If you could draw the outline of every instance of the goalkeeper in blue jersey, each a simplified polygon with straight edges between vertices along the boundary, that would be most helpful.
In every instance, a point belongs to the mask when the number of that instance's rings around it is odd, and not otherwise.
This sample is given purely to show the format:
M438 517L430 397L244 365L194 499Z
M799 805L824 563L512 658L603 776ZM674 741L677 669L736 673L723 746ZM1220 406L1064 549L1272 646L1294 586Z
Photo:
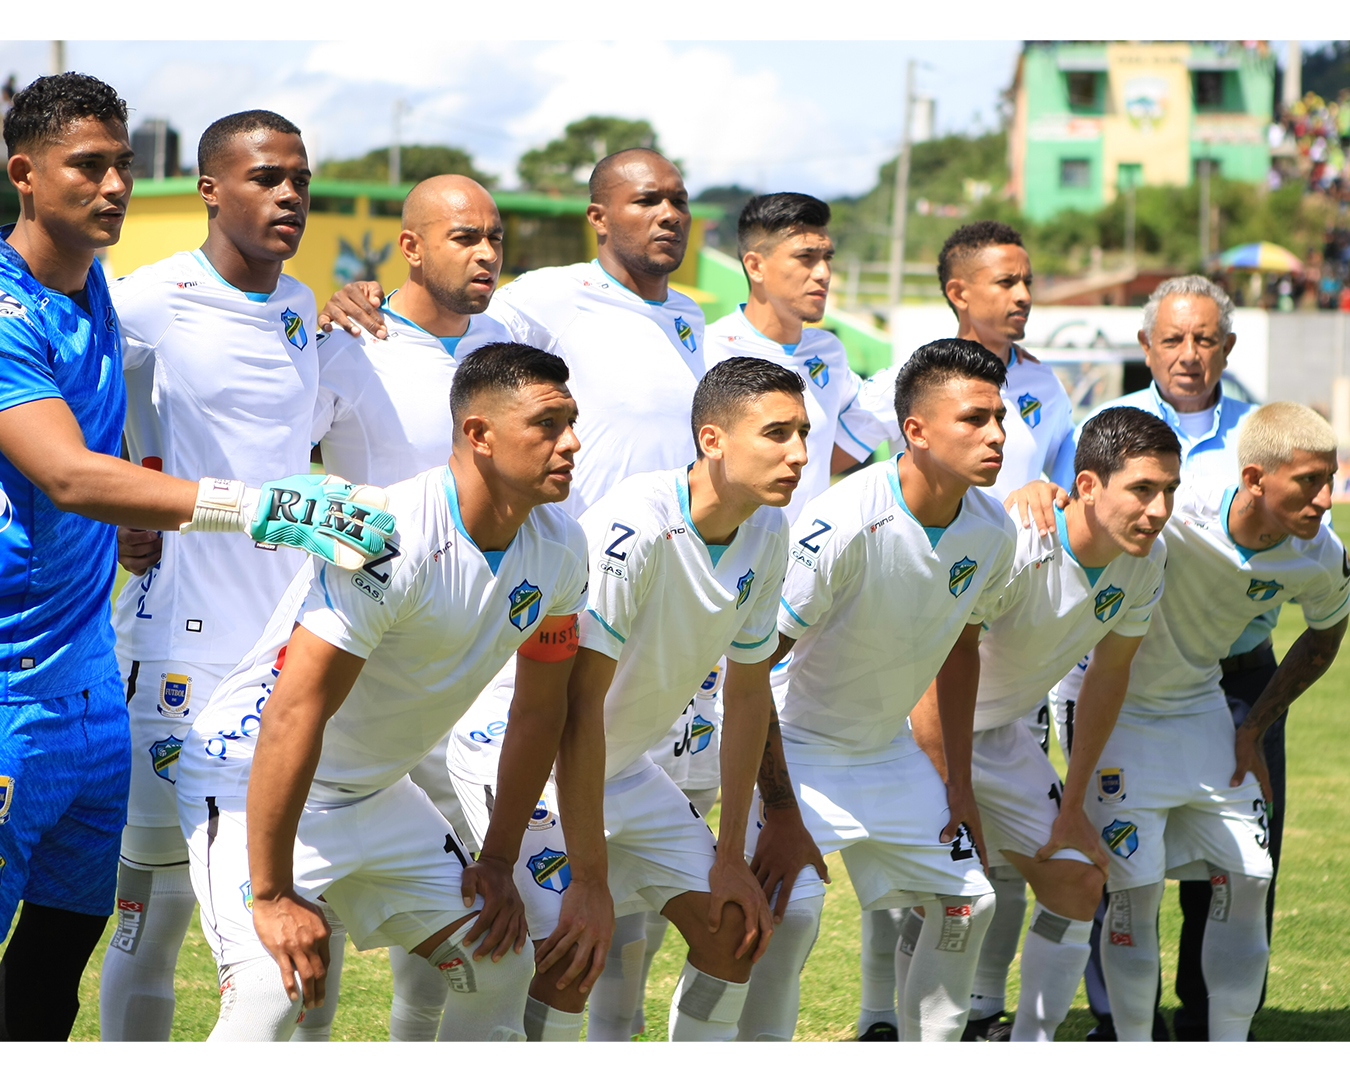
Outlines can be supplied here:
M118 324L95 252L119 239L132 185L126 106L111 87L89 76L69 73L38 79L17 95L4 123L8 176L22 204L18 224L0 228L0 935L7 930L21 899L25 907L0 966L0 1040L66 1039L78 1010L78 980L112 909L131 764L127 712L114 653L109 600L116 570L115 526L245 533L256 542L296 545L353 568L380 551L393 526L378 489L356 489L330 478L298 476L252 488L232 479L185 480L141 468L117 458L126 408Z

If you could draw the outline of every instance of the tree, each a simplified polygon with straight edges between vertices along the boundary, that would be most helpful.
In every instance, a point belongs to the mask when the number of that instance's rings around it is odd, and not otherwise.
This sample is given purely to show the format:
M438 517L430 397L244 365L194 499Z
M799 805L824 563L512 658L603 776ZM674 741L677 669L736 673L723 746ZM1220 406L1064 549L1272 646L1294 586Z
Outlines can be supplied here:
M567 125L561 138L550 141L545 147L530 150L521 155L516 170L527 189L578 195L585 193L590 175L596 163L604 157L621 150L639 147L660 151L656 132L647 120L627 120L616 117L592 115Z
M704 242L719 249L728 254L735 255L737 250L737 227L740 214L755 192L734 183L730 185L719 185L706 188L696 196L694 201L718 206L722 208L724 215L720 222L709 222L706 227Z
M404 145L400 149L400 165L401 179L405 182L417 183L434 176L445 174L458 174L467 175L487 187L495 186L499 178L479 171L474 165L471 155L461 148L441 145L415 145ZM376 148L359 158L322 162L317 173L321 178L387 181L389 173L389 148Z

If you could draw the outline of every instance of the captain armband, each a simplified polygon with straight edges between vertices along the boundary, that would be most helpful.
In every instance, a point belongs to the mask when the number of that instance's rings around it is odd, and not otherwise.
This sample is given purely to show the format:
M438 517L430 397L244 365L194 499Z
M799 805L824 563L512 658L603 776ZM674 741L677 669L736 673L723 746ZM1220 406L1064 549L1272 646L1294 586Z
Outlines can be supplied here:
M529 660L546 663L560 662L572 658L576 653L579 646L578 625L578 615L573 614L562 616L550 616L542 620L538 628L517 650L519 655Z

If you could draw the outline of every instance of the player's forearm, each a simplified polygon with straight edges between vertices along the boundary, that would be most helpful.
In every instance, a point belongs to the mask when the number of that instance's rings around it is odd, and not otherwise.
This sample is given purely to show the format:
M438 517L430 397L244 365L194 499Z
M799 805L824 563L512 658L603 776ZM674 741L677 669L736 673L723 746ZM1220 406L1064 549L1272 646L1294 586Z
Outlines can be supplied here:
M293 887L293 851L297 829L322 749L323 720L320 702L299 698L291 702L277 701L275 692L264 711L250 775L247 798L247 827L251 887L255 898L273 899Z
M607 881L607 850L604 838L603 809L606 752L602 702L600 708L570 710L559 744L555 773L560 813L567 835L569 864L573 879Z
M516 861L523 835L552 769L566 716L566 705L560 698L555 707L513 710L503 741L490 824L483 841L482 856L503 859L512 865Z
M980 669L978 646L958 642L946 660L935 681L942 740L942 749L947 768L946 783L963 790L970 788L974 713L977 695Z
M1344 620L1335 626L1322 630L1306 629L1290 649L1241 726L1245 732L1258 736L1325 673L1335 659L1348 622Z
M799 809L794 790L789 774L782 742L780 726L775 709L771 714L765 744L758 775L757 785L766 814L776 811L795 811Z
M195 482L149 470L120 459L86 450L65 460L61 466L44 472L41 477L30 477L58 509L107 523L156 530L175 530L192 518L198 490Z
M911 731L915 740L932 762L940 775L945 780L947 776L947 768L943 750L943 734L938 703L936 682L925 691L923 696L911 711L910 716Z
M1070 757L1062 798L1064 805L1083 805L1102 752L1113 730L1129 685L1129 667L1113 668L1099 664L1095 654L1085 674L1074 706L1073 751Z
M724 696L724 718L720 756L722 786L718 850L718 858L741 858L755 782L766 744L773 705L766 677L762 689L733 689L733 681L729 677Z

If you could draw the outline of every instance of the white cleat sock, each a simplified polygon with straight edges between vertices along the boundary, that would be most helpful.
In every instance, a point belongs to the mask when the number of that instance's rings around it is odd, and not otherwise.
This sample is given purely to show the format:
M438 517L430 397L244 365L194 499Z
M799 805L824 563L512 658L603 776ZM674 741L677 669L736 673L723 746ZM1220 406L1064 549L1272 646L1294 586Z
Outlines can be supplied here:
M732 983L701 972L686 961L671 1003L668 1026L668 1039L672 1042L729 1042L736 1038L738 1024L748 991L748 983Z
M1038 902L1034 908L1021 959L1021 990L1010 1041L1054 1042L1055 1031L1067 1016L1090 955L1091 921L1072 920L1048 911Z
M1270 880L1229 872L1214 866L1209 866L1212 896L1202 947L1201 966L1209 996L1209 1042L1246 1041L1252 1017L1258 1005L1270 951L1265 936L1265 902Z
M554 1008L530 996L526 1002L524 1024L527 1042L579 1042L584 1013L569 1013Z

